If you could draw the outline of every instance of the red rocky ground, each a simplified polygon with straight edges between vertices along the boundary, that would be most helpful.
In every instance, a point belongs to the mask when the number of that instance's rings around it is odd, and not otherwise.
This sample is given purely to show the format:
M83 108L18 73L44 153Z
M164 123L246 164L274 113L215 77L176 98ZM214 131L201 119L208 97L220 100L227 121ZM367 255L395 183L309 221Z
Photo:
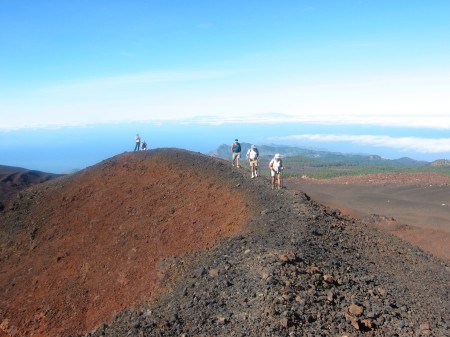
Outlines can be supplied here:
M228 182L217 177L217 167L208 168L202 157L187 161L185 152L170 153L162 156L158 153L139 152L126 154L110 159L76 174L60 178L45 185L39 185L23 192L6 204L6 209L2 215L0 292L0 313L2 330L12 335L57 336L88 331L120 311L139 301L151 298L158 289L158 263L162 258L212 247L218 238L230 236L244 231L243 226L250 215L244 201L245 193L234 193Z

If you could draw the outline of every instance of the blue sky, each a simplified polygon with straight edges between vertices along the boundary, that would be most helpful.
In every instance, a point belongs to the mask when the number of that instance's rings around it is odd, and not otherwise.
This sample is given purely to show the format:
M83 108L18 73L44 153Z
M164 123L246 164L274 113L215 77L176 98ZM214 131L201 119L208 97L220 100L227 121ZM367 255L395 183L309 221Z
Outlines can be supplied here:
M0 132L3 139L20 129L25 136L29 130L139 122L160 123L175 121L216 125L231 123L306 123L348 126L346 133L332 134L286 134L284 139L315 139L380 144L381 140L359 132L363 126L411 130L407 135L385 134L394 145L400 136L411 148L430 147L450 154L448 131L450 127L450 30L450 1L389 0L329 1L320 0L272 1L141 1L88 0L64 1L0 0ZM425 136L417 131L421 127L430 131Z

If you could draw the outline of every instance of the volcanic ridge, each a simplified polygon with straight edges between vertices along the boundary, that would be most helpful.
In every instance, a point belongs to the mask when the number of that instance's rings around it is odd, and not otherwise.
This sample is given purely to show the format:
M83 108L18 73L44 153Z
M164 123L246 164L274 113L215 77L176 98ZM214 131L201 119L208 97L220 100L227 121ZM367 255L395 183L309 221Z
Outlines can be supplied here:
M233 168L225 160L177 149L158 149L118 155L79 172L32 186L8 197L3 203L0 238L0 336L328 336L450 336L450 262L432 256L416 247L370 225L343 215L337 210L320 205L303 192L289 189L271 190L268 178L249 179L247 170Z

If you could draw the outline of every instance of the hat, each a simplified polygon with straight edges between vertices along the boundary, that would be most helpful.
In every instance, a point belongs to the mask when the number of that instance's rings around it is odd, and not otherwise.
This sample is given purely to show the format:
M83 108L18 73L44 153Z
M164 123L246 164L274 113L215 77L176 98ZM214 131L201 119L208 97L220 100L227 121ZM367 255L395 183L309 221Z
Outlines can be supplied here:
M278 152L275 156L276 159L280 159L281 157L279 153Z
M236 143L238 140L239 139L235 139Z
M255 145L251 145L252 150L254 147L255 149Z

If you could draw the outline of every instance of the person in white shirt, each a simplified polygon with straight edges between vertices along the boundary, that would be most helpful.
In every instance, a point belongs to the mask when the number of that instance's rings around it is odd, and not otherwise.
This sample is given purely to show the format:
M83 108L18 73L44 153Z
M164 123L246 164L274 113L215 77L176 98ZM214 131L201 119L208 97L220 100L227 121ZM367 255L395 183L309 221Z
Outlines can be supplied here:
M251 178L254 178L258 176L258 164L259 152L255 145L252 145L250 149L247 151L246 156L246 157L249 161L251 172Z
M135 151L139 151L140 149L141 140L139 134L136 134L135 138L135 142L136 144L134 150Z
M271 177L272 189L276 188L275 187L275 178L277 178L278 188L279 189L281 189L281 176L283 168L282 162L280 154L277 153L274 158L270 161L269 166L271 170Z

